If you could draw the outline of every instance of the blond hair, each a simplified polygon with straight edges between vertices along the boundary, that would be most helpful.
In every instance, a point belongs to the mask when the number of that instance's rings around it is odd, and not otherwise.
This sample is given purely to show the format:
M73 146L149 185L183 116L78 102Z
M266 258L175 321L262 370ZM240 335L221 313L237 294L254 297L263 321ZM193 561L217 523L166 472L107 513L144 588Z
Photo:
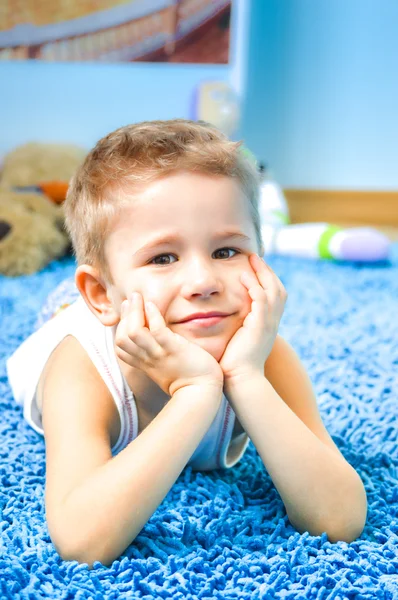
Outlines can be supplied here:
M134 189L177 171L184 170L213 175L221 175L236 178L249 202L250 213L254 224L259 251L262 251L261 229L258 205L259 176L255 165L240 148L241 142L231 142L216 128L204 122L196 122L183 119L176 119L167 121L152 121L129 125L120 128L101 139L89 153L71 180L64 206L66 228L70 236L78 264L87 264L98 267L105 278L111 283L110 270L106 260L104 247L114 219L126 199L122 192L131 194Z

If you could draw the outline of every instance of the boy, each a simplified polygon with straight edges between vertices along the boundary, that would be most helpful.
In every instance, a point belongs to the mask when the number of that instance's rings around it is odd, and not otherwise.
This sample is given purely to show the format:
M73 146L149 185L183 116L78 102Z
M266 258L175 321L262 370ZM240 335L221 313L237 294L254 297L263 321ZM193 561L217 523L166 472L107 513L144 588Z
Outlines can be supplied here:
M308 376L293 349L277 333L287 295L281 282L262 259L261 232L258 211L258 180L255 168L235 144L209 125L182 120L144 122L119 129L98 142L72 180L65 205L66 221L78 262L75 281L81 297L29 337L8 362L9 377L17 401L24 403L24 415L38 431L43 431L46 443L46 513L51 540L64 559L111 564L136 537L188 463L195 469L230 468L242 457L250 437L285 504L291 523L301 532L307 530L314 536L326 531L330 540L352 540L359 536L365 524L367 505L363 484L354 469L346 462L323 426ZM29 364L30 378L20 382L21 363Z

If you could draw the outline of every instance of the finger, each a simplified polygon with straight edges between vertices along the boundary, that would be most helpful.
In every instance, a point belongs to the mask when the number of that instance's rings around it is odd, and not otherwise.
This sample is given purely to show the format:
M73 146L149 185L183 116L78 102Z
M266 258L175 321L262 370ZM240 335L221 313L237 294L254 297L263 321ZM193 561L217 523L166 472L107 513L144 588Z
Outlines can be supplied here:
M126 319L128 329L138 329L141 327L145 327L145 322L144 307L143 298L139 292L133 292L130 297L130 300L124 300L122 304L122 318Z
M243 272L241 278L247 289L248 294L252 300L251 305L251 309L244 319L243 326L251 328L257 328L262 326L262 324L266 322L266 318L269 311L269 305L267 293L260 285L256 278L252 276L247 272Z
M267 270L271 275L276 285L278 290L277 293L278 297L284 301L286 301L287 297L287 292L281 280L280 279L270 266L266 263L264 259L261 259L261 262L263 262Z
M128 313L128 307L129 303L127 299L122 302L120 310L120 320L121 320L125 319Z
M251 287L248 292L252 301L249 313L246 316L243 323L243 326L254 330L260 334L266 325L269 316L270 308L265 291L258 285L255 287Z
M265 303L268 302L268 294L266 290L261 286L259 282L256 278L252 277L247 272L243 272L241 278L242 282L243 282L247 289L247 291L252 300Z
M125 317L119 324L116 333L114 342L117 355L123 360L132 366L139 366L135 363L145 360L147 356L147 351L138 344L129 336L129 332L127 328L127 321ZM122 306L123 314L128 314L128 302L126 300L127 305Z
M252 312L249 312L246 316L243 322L243 326L248 329L259 331L258 323Z
M116 344L115 352L118 357L124 362L129 365L133 367L138 368L144 363L147 353L137 347L136 352L126 351L124 348L125 346L123 342L120 344Z
M271 286L264 288L256 276L253 272L244 271L241 275L240 279L246 288L249 294L252 298L259 299L259 292L265 300L269 295L269 290L272 289ZM255 296L252 295L255 294Z
M156 304L150 301L145 302L145 307L150 331L154 338L164 351L171 353L176 350L176 344L181 343L180 336L172 332L167 326L161 313Z
M252 254L249 261L258 280L263 288L267 290L270 302L274 303L278 298L282 300L286 293L285 288L280 280L273 270L265 262L265 261L256 254Z
M145 309L148 322L148 326L151 332L165 328L166 326L164 319L161 313L156 304L150 301L145 301Z
M123 302L123 321L120 325L120 329L118 333L118 345L127 353L138 355L142 361L146 355L155 355L159 354L160 348L158 344L154 339L146 325L143 296L139 292L134 292L131 296L127 309Z
M265 290L258 282L254 283L255 277L245 271L242 278L247 284L247 291L252 301L250 310L243 323L244 326L250 329L256 330L260 333L265 328L267 328L267 324L272 316L278 318L282 315L284 308L284 301L277 297L279 290Z
M250 289L249 294L252 300L251 309L251 313L257 325L264 323L270 311L271 305L268 299L266 292L259 286Z
M244 270L241 274L240 279L241 281L247 289L249 289L254 286L259 285L259 281L258 280L253 272L245 271Z
M249 258L249 263L252 268L255 275L259 280L261 284L264 288L268 287L270 281L271 283L274 278L278 279L276 275L272 270L266 263L264 259L255 254L251 254Z

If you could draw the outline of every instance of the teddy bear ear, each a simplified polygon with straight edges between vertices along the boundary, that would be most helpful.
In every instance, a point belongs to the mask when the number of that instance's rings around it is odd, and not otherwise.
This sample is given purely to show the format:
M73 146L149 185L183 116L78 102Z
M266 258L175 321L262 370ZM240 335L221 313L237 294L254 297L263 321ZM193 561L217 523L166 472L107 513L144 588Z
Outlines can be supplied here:
M0 241L4 239L9 233L11 231L12 227L8 222L0 219Z

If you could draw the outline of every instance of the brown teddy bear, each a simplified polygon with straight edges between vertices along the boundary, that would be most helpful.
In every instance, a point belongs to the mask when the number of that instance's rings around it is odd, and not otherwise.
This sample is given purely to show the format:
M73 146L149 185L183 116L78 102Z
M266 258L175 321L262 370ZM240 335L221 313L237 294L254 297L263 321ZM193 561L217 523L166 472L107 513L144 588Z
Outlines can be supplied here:
M62 203L65 197L69 181L75 170L85 156L85 151L77 146L56 144L29 143L15 149L4 158L0 181L0 273L4 275L15 276L33 273L43 268L51 261L66 254L70 249L70 241L63 226L64 222Z

